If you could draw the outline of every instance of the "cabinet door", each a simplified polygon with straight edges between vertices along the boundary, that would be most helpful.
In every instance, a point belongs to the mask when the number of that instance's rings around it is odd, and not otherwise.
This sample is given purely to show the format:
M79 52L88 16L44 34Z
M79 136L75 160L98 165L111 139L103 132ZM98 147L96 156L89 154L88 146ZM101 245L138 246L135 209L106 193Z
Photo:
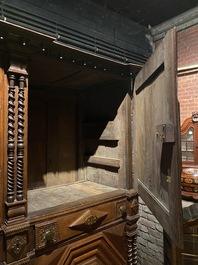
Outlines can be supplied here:
M182 242L182 214L180 181L181 167L180 135L179 126L179 106L177 96L176 78L177 74L176 39L176 29L171 29L166 35L164 39L157 45L156 49L136 78L134 92L134 148L134 169L136 185L139 194L161 224L167 233L176 245L180 246Z

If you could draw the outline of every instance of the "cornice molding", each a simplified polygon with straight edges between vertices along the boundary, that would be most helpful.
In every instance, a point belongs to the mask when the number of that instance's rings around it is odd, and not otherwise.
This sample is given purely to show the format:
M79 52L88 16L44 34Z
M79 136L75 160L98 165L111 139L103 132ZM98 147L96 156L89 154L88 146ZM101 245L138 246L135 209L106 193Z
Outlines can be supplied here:
M198 24L198 15L197 17L198 11L198 6L194 8L177 16L158 25L150 29L151 36L153 37L153 41L157 41L163 38L168 30L171 28L176 27L177 32L181 31L194 25Z

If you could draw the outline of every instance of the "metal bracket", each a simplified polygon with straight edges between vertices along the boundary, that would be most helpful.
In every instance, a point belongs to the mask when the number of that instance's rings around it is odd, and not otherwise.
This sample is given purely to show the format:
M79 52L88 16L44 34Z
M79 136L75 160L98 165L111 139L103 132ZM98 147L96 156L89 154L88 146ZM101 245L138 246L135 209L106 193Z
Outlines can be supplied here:
M156 133L157 141L159 142L170 143L174 143L175 141L175 133L174 124L163 124L161 125L157 125L156 128Z

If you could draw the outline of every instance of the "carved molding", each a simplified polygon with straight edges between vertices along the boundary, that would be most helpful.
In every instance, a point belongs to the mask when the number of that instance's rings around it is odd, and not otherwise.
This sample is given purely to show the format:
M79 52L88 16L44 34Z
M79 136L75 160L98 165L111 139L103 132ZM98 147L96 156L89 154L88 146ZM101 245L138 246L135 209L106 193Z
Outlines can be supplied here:
M7 249L10 254L14 257L19 258L25 248L25 247L27 243L26 236L15 236L11 241L9 245L8 244L8 249Z
M93 230L97 228L103 221L107 216L108 215L106 212L102 212L93 210L87 210L87 211L70 225L69 228L76 230L85 231Z
M138 198L134 198L131 202L131 206L129 207L131 207L131 211L133 215L134 215L138 214L139 210L139 207Z
M124 201L118 202L116 205L116 217L118 218L122 217L126 217L127 211L126 200Z
M88 238L82 239L78 242L69 245L62 254L62 255L59 261L59 264L67 265L70 264L83 264L87 263L90 259L94 257L94 258L97 262L97 264L109 264L110 260L112 264L116 264L123 265L127 264L125 259L120 252L115 246L108 238L105 234L101 233L96 233L98 234L93 235Z
M36 237L36 249L40 249L45 247L46 246L50 244L53 244L57 242L59 237L58 236L58 224L57 220L53 221L52 221L40 224L35 225Z
M138 194L133 191L129 191L127 198L127 208L126 227L126 233L128 244L128 262L127 264L133 265L137 264L137 222L139 218L139 213L138 215L139 209Z
M13 226L9 225L5 225L7 224L2 225L2 229L5 235L7 236L11 236L17 233L19 234L19 233L27 231L29 229L30 225L28 222L24 222L20 223L11 225Z

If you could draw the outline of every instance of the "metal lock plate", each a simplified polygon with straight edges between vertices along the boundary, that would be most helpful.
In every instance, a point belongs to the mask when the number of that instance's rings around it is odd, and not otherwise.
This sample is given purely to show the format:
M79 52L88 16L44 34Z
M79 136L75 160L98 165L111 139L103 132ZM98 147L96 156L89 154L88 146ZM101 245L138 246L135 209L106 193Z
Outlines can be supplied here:
M156 133L157 141L159 142L170 143L174 143L175 141L175 135L174 124L163 124L161 125L157 125L156 128Z

